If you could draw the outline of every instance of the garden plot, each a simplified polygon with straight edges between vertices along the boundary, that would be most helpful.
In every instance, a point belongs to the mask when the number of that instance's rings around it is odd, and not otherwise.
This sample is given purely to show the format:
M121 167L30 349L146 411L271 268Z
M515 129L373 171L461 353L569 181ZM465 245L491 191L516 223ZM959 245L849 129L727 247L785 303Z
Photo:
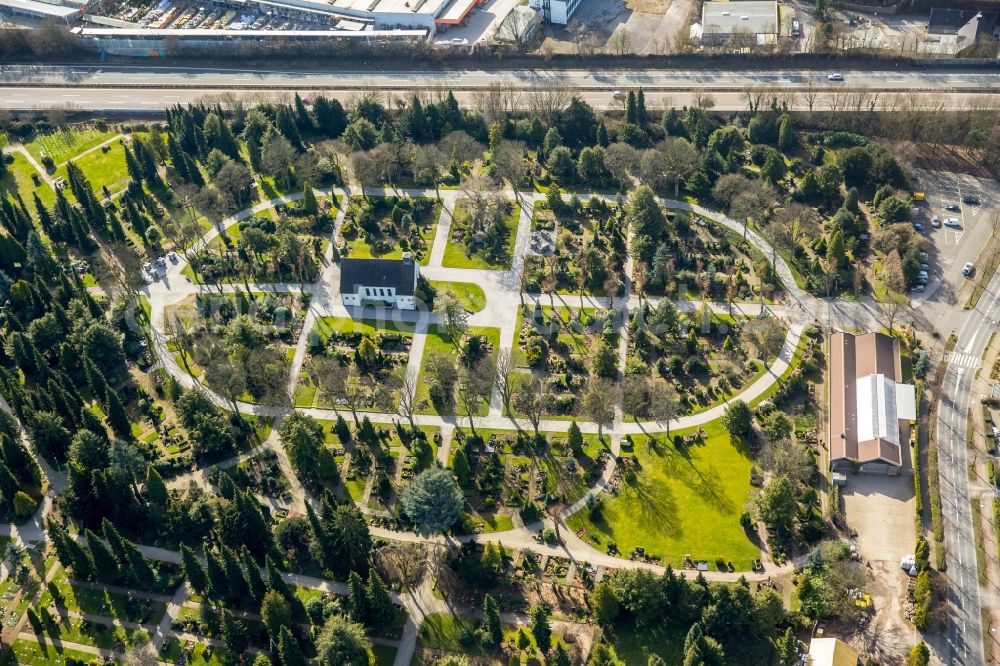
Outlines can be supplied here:
M586 205L573 206L559 202L554 210L548 202L536 202L532 220L532 236L529 246L531 252L526 260L523 287L529 293L587 294L597 296L617 293L625 259L625 241L619 208L608 204L601 199L594 198Z
M780 283L766 259L737 235L711 221L683 211L665 211L666 224L662 236L650 240L647 246L648 262L636 261L633 279L636 285L644 294L717 301L754 300L759 297L760 284L765 283L765 296L769 296Z
M341 232L345 246L341 251L342 255L353 258L400 258L403 253L410 253L424 266L428 262L441 211L441 204L431 199L389 196L367 198L355 197L349 206Z
M459 340L453 341L448 332L436 326L428 330L416 391L416 412L443 415L471 415L485 416L488 412L500 333L499 329L490 327L470 327Z
M519 512L526 523L540 517L538 507L556 503L571 503L583 496L601 474L611 450L593 434L582 435L578 429L571 428L570 433L532 435L526 432L478 429L474 432L457 430L453 440L451 465L465 493L467 507L462 516L462 529L467 532L490 532L511 529L511 516Z
M200 379L229 399L256 402L283 401L282 392L286 381L295 339L305 318L298 295L289 293L237 293L215 294L205 292L193 295L166 309L165 316L170 348L175 351L178 364L194 377Z
M515 202L500 200L488 201L477 206L472 204L471 199L459 199L453 212L449 236L443 260L443 266L453 268L488 269L505 269L511 265L521 209Z
M296 387L294 399L297 406L333 407L353 411L394 411L398 403L398 392L402 387L412 342L412 330L386 322L330 317L318 319L310 337L309 354L306 359Z
M736 395L764 373L783 347L786 331L776 318L748 319L715 314L706 307L695 313L679 313L669 300L663 298L655 307L647 303L632 313L631 332L623 386L626 413L635 417L660 419L669 414L671 405L677 405L676 413L682 414L702 411Z
M361 505L369 488L366 508L380 516L383 525L396 528L394 505L399 493L409 480L432 464L441 441L440 429L436 427L421 427L414 431L406 427L375 426L366 417L357 423L350 417L342 417L334 421L320 421L326 436L326 443L339 470L345 498Z
M525 383L533 376L542 382L540 389L543 393L542 414L553 417L573 418L582 414L581 397L591 375L614 380L618 373L618 329L612 310L577 309L560 306L536 306L521 306L516 344L512 355L520 380ZM523 415L517 400L512 400L514 411Z
M313 216L305 213L301 206L289 204L277 210L277 219L263 215L240 221L237 226L220 235L205 247L197 249L184 273L194 280L196 274L213 283L251 281L260 283L281 282L310 282L317 276L336 213L336 201L323 200L321 210Z

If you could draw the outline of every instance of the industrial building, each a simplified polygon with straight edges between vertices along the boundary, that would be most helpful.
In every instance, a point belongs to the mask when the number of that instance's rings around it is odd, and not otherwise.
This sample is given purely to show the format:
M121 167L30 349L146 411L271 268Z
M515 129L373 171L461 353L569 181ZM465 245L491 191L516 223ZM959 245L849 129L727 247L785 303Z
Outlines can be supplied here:
M770 44L776 41L780 32L778 3L772 0L738 0L731 2L703 2L701 23L692 27L692 36L700 40L703 45L721 45L736 39L745 39L748 46Z
M830 348L830 463L835 472L858 466L866 473L898 474L903 463L902 445L909 440L910 424L916 417L914 385L902 383L902 366L898 339L876 332L859 335L839 331L832 333Z

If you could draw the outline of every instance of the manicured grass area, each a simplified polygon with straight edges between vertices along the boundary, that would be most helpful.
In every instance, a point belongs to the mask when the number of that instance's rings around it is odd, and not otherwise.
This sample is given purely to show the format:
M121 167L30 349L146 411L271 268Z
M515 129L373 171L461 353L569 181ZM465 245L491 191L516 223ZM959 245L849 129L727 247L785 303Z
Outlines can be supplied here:
M51 187L39 176L39 186L35 185L31 174L37 174L36 170L22 153L12 153L13 162L7 165L8 169L7 173L0 182L0 190L4 190L12 194L16 191L20 191L22 197L32 215L37 215L31 193L37 193L43 204L50 208L55 200L55 194Z
M446 291L450 291L456 294L463 304L465 309L472 313L476 313L484 309L486 304L486 297L483 289L479 285L472 283L440 281L431 281L432 284L439 293Z
M117 140L108 145L108 150L100 149L95 150L73 161L79 167L90 182L98 198L103 198L102 188L106 186L112 194L125 188L129 180L125 160L125 149ZM56 170L55 177L66 177L66 166L61 166Z
M682 628L668 624L638 629L632 621L624 621L605 628L605 637L611 645L620 664L627 666L634 664L646 664L650 656L654 654L658 655L668 664L683 664L683 646L686 633Z
M49 666L55 663L64 663L69 659L76 659L83 663L88 663L95 656L85 652L60 647L56 647L50 644L43 646L36 642L24 639L17 639L13 645L11 651L7 654L4 663L9 665L20 664L43 666Z
M98 130L93 128L71 129L66 129L37 137L25 145L27 149L36 160L41 161L42 155L47 155L52 158L56 165L62 164L77 155L98 145L115 136L115 132Z
M582 529L586 532L583 538L595 537L601 542L595 546L603 551L609 543L615 542L621 554L626 557L638 546L676 567L681 567L685 553L699 559L732 561L738 570L748 569L759 553L740 525L739 517L749 499L751 462L746 452L732 443L721 422L717 420L705 426L706 442L680 451L662 435L654 441L645 436L634 439L633 454L637 465L634 480L624 474L617 496L604 495L604 511L593 521L586 510L574 514L567 523L574 531Z
M481 525L483 533L488 533L508 531L513 529L513 521L511 516L500 514L475 514L463 512L460 517L460 521L467 527L467 531L473 532L473 525Z
M483 649L477 640L467 647L463 646L458 638L465 630L474 633L479 623L475 619L447 614L433 613L425 617L418 630L418 646L428 648L469 655L480 656L485 654ZM515 633L505 624L504 631L505 635Z
M796 347L789 365L782 374L777 382L772 383L762 394L748 403L751 407L755 407L763 401L773 396L777 391L781 383L789 377L801 363L807 350L808 340L803 334L797 338Z
M206 658L205 653L209 646L199 643L194 646L190 656L184 655L185 663L191 665L203 665L220 666L225 663L229 663L227 651L222 648L211 647L210 655ZM180 663L184 648L179 640L175 638L170 638L165 642L160 654L160 659L169 663Z
M433 327L427 332L425 347L418 380L417 399L417 412L422 413L438 414L437 409L429 397L431 379L426 370L428 360L434 355L443 355L450 356L458 365L459 359L456 349L447 333L437 327ZM495 362L495 355L499 345L500 329L490 327L470 327L467 332L467 336L476 335L485 336L488 345L491 350L490 354L491 362ZM457 396L457 390L454 410L457 415L468 415L465 406ZM489 407L488 400L481 401L476 415L483 416L488 414Z
M165 605L159 602L149 602L138 599L131 600L123 594L90 588L71 581L64 570L60 570L40 597L38 607L44 607L54 600L57 606L72 611L100 615L111 618L135 622L150 623L158 622L165 611Z
M62 641L104 649L113 649L118 645L130 643L137 630L121 627L116 627L95 623L90 623L78 618L65 618L53 629L47 628L42 637L43 641L55 643Z
M499 263L493 263L487 260L480 247L476 249L469 255L463 243L449 238L446 246L442 266L452 268L486 269L509 268L516 240L517 229L521 211L521 206L514 201L512 212L504 218L504 223L508 231L506 253L506 260ZM459 203L456 207L453 216L452 229L461 224L468 214Z
M319 317L312 331L317 336L321 344L325 344L332 333L358 333L362 335L373 336L379 333L399 333L403 335L411 335L413 331L413 326L405 322L397 322L389 320L383 322L370 319L356 319L348 317Z

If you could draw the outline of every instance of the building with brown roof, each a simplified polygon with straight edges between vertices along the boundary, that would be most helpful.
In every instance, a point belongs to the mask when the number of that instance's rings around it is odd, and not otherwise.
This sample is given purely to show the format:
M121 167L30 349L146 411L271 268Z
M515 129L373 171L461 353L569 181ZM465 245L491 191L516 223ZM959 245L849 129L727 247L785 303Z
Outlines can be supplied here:
M831 335L830 369L830 452L831 468L838 472L861 464L864 472L897 474L903 463L902 443L909 440L910 422L916 418L914 385L902 383L901 359L898 339L877 332L858 335L837 331Z

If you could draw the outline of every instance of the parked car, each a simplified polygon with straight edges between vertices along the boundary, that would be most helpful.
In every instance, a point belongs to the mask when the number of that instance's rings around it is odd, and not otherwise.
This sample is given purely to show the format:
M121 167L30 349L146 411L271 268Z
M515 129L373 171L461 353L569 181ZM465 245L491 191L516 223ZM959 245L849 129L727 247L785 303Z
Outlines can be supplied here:
M842 73L832 73L827 76L827 80L833 82L840 82L844 81L844 77Z
M951 204L947 204L943 207L948 211L951 212L959 212L961 208L957 205L959 204L949 203Z
M971 262L967 262L964 266L962 272L965 277L971 277L975 270L975 265Z
M923 224L920 222L914 222L914 229L918 232L922 232L923 230Z
M924 284L917 284L910 288L911 293L912 292L921 293L925 291L926 288Z
M963 202L967 204L974 205L978 206L980 204L980 200L977 196L969 194L963 197Z
M944 221L944 225L953 228L961 228L961 222L956 218L952 217L948 218Z
M927 271L922 270L917 273L916 280L919 284L926 284L929 280L929 275Z
M940 218L937 216L933 216L931 222L931 226L934 228L941 228L942 224Z

